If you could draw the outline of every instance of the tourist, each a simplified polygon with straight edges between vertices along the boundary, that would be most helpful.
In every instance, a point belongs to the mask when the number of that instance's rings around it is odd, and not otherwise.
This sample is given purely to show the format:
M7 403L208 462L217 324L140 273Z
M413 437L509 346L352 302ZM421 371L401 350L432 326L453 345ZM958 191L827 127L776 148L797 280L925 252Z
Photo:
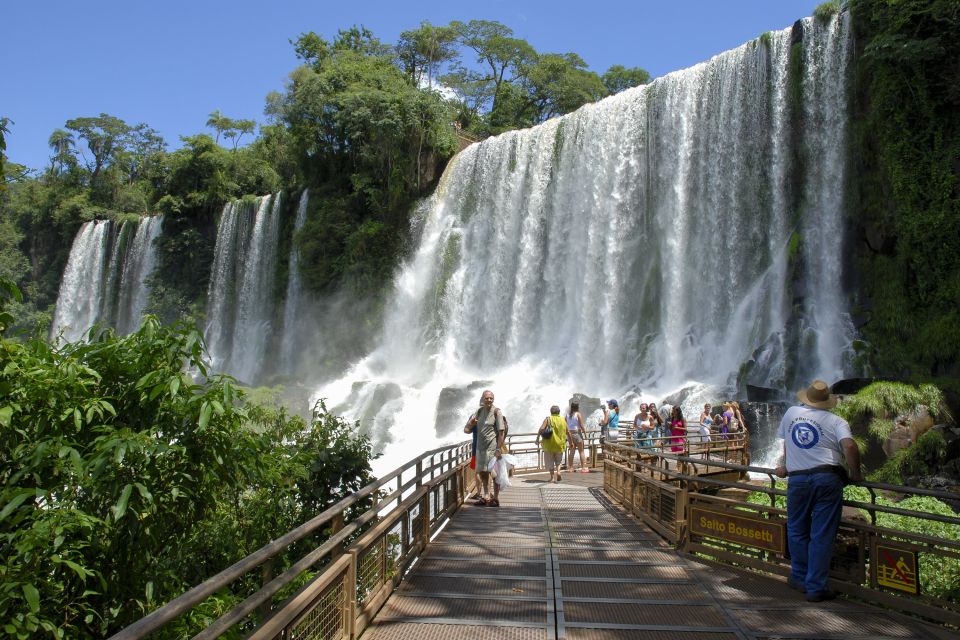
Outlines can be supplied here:
M653 428L649 413L648 403L641 403L640 410L634 417L634 446L637 448L648 448L653 444L650 438Z
M569 406L569 411L565 418L570 445L569 449L568 468L575 471L574 466L574 457L577 451L579 451L581 472L586 473L590 471L586 464L584 449L584 445L585 429L582 416L579 410L579 402L571 402Z
M603 417L600 423L601 429L602 441L616 442L619 435L619 406L617 400L611 399L607 401L606 405L603 409Z
M730 434L736 430L736 419L730 402L725 402L723 406L724 410L722 414L722 422L720 430L721 436L725 440L730 438Z
M711 413L711 404L705 404L699 420L701 438L703 442L709 442L711 438L711 428L713 424L713 419Z
M741 431L746 432L748 428L746 421L745 421L738 401L732 401L731 404L737 423L738 432Z
M787 485L787 535L791 561L791 572L787 583L794 589L805 592L807 601L816 602L832 599L835 595L827 586L832 551L842 512L843 488L847 475L840 463L845 459L851 481L862 481L859 452L847 422L829 411L838 401L837 396L830 394L827 383L816 379L809 387L796 393L803 406L794 406L787 410L779 425L778 436L784 440L784 456L776 471L778 477L789 477Z
M712 440L712 434L711 429L714 422L711 413L711 406L708 402L699 416L698 430L700 445L704 458L709 458L710 444Z
M494 406L494 395L492 391L486 389L481 395L481 406L468 422L464 429L464 433L471 433L477 429L476 471L480 479L481 487L481 494L477 501L477 505L499 507L499 484L494 481L492 489L494 495L490 495L489 486L490 482L489 463L494 457L498 458L502 455L505 435L504 422L501 410Z
M649 405L648 410L650 417L650 423L652 427L651 433L654 446L662 447L663 443L662 439L665 435L665 430L663 420L657 408L656 403L652 402Z
M563 457L568 444L567 422L560 415L560 409L558 405L553 405L550 410L550 415L545 418L538 431L538 437L544 452L545 464L550 474L550 482L557 482L561 481L560 467L563 461Z
M682 453L684 450L686 431L686 422L683 416L681 406L677 405L672 407L670 418L671 451L675 453Z

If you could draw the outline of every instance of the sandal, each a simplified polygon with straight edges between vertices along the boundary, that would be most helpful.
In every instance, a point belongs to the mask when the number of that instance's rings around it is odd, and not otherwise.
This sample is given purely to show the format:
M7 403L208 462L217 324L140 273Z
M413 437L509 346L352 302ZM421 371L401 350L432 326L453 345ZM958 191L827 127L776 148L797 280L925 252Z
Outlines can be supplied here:
M490 499L486 506L495 507L499 507L500 505L498 499Z

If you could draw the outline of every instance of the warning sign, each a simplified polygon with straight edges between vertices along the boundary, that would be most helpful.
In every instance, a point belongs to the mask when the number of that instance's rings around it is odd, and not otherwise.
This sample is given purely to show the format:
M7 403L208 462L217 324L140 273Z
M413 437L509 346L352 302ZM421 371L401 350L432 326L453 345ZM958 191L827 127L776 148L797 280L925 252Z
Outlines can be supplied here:
M877 582L881 586L896 590L913 594L919 594L919 584L917 572L917 553L912 550L894 546L877 544L875 561L877 574Z
M784 549L783 525L741 513L735 515L729 511L716 511L694 506L690 510L690 530L694 533L782 553Z

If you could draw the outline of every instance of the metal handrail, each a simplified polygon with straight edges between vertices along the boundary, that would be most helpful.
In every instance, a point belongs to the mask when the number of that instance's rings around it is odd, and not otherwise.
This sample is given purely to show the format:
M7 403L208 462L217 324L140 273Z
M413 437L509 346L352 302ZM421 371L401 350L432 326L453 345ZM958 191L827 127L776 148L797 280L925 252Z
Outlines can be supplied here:
M697 467L705 463L702 458L652 450L641 453L632 447L619 443L606 445L604 478L604 488L633 514L641 518L684 552L703 557L712 562L733 563L743 568L782 574L789 572L789 563L783 552L745 547L742 540L731 540L714 532L694 531L693 507L718 509L733 516L759 518L761 522L784 523L788 511L776 502L777 497L785 497L787 492L778 486L775 469L713 459L706 460L711 469L723 469L727 478L697 475ZM831 587L882 605L906 609L928 618L955 625L960 623L960 608L955 604L920 593L895 594L880 590L875 555L879 546L902 544L935 557L960 559L960 542L930 534L877 526L877 514L886 513L960 527L960 516L941 515L875 503L878 492L932 497L955 502L960 496L951 492L864 481L853 483L870 491L872 501L844 500L842 504L866 511L872 522L843 519L840 528L859 539L859 554L836 575ZM768 505L749 502L735 494L717 495L702 492L707 487L762 493L771 497ZM747 473L765 474L770 481L747 480ZM660 467L668 461L675 463L672 468ZM916 580L919 585L919 560Z
M429 450L338 502L318 515L184 593L173 600L110 637L110 640L133 640L145 637L182 615L221 589L230 585L251 571L271 560L289 546L320 530L340 517L346 509L379 491L394 480L400 481L404 472L418 467L418 476L444 466L444 462L434 463L424 471L423 462L438 455L448 455L447 464L460 464L469 459L469 441ZM283 574L270 582L240 605L248 614L293 580L302 570L291 573L294 567L305 563L304 569L314 564L361 526L371 520L392 502L388 500L376 503L349 526L338 532L320 547L309 554ZM231 625L218 621L213 624L215 631L202 633L197 637L216 638ZM399 504L402 496L395 497ZM307 557L313 561L306 563Z

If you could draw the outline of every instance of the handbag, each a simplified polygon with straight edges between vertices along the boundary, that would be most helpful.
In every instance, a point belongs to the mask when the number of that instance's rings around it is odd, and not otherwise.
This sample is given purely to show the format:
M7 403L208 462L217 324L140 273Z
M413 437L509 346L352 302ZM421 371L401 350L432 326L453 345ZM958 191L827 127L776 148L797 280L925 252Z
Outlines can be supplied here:
M473 455L470 460L469 467L472 471L476 469L476 455Z

